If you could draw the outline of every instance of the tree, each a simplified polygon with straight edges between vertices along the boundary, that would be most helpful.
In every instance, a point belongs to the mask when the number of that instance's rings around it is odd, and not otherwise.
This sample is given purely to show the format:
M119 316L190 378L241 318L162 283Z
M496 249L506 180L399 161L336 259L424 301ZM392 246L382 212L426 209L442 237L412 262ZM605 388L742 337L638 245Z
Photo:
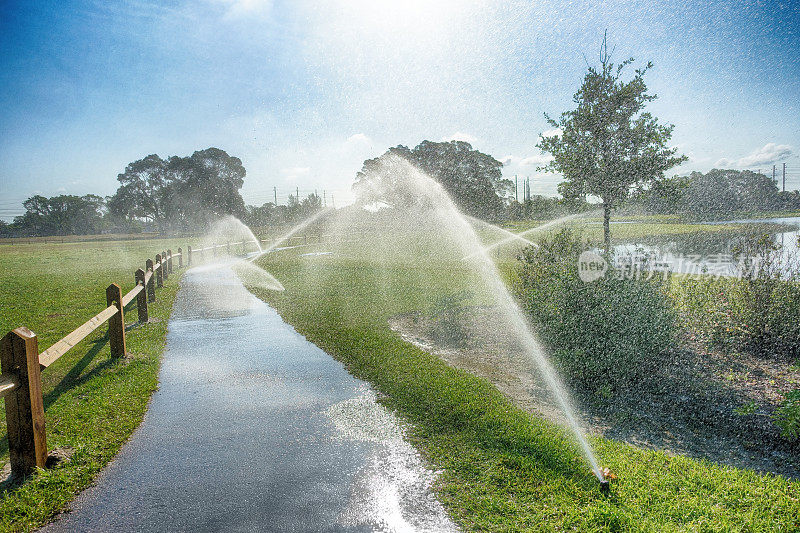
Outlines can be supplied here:
M390 149L380 157L365 161L361 171L356 175L356 186L361 185L377 176L384 180L393 180L392 172L380 172L388 163L391 157L399 156L404 158L441 184L459 208L468 215L484 219L494 220L502 217L508 197L513 189L513 182L502 178L502 163L489 155L473 149L469 143L461 141L435 142L425 140L413 149L401 145ZM415 198L406 197L410 191L403 188L402 184L384 183L380 190L390 191L391 198L382 199L392 204L415 201Z
M734 212L763 211L781 208L782 204L777 185L766 175L746 170L745 171L714 169L706 173L692 172L689 177L687 188L682 201L681 210L692 217L711 218L722 215L727 216Z
M22 203L26 210L24 215L15 217L13 224L9 226L8 230L21 235L63 235L72 234L81 235L98 233L103 227L102 212L105 206L104 198L91 194L80 196L70 195L61 195L50 198L38 195L29 198Z
M651 63L635 71L633 78L628 81L621 80L624 69L633 62L633 58L627 59L617 66L612 64L605 37L601 48L599 68L589 67L579 90L572 98L577 108L563 113L557 121L544 114L551 127L561 129L560 135L542 136L537 147L553 155L553 160L542 169L562 173L565 181L558 188L565 198L592 195L601 198L604 212L604 239L606 251L610 250L610 213L615 205L629 196L634 187L644 185L664 176L665 171L686 160L686 156L677 156L677 148L667 148L674 126L660 124L656 118L642 109L657 96L648 94L644 79L645 73L652 67Z
M190 227L221 216L230 215L241 217L246 214L244 202L239 192L242 186L246 171L240 159L229 155L218 147L194 152L190 157L173 156L165 160L154 154L127 165L124 173L117 175L120 186L116 192L108 201L110 214L116 221L143 219L152 221L158 231L162 232L179 227Z
M151 154L140 160L135 161L127 165L124 172L117 176L120 186L114 195L108 201L112 215L122 218L142 218L152 222L159 230L164 223L164 205L166 191L171 184L167 174L165 161L155 154Z
M673 214L678 212L681 208L690 181L688 177L674 176L675 177L654 180L647 188L641 188L633 193L629 205L635 208L642 208L646 213L657 214Z
M246 213L244 201L239 192L243 184L246 171L240 159L230 155L218 148L210 148L194 152L189 158L170 157L167 168L176 186L167 202L174 212L181 213L187 220L216 217L230 215L241 217Z

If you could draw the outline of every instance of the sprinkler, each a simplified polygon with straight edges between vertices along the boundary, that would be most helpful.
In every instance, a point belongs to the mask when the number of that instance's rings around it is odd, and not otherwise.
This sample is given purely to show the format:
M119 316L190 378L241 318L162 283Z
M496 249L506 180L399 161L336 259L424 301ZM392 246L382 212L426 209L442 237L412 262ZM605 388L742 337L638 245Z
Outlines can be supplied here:
M618 478L610 469L606 467L601 469L596 473L600 484L600 491L602 495L606 496L610 495L610 481Z

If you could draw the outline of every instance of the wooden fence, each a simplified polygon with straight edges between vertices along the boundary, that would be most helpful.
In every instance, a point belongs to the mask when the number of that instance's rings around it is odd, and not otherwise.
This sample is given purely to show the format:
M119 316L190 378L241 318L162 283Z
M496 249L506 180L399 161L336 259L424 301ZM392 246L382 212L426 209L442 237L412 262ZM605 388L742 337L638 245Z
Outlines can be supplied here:
M155 255L155 261L147 258L144 269L138 269L134 274L136 286L124 296L118 284L113 283L106 288L106 299L107 307L44 351L39 353L37 335L26 327L19 327L6 334L0 342L0 398L5 398L6 415L11 469L14 477L27 475L37 467L45 467L48 455L41 378L41 373L91 333L107 322L110 349L112 358L123 357L126 353L124 307L136 299L138 321L145 324L148 320L148 304L156 300L156 288L160 288L176 268L183 268L185 256L187 267L193 263L193 255L199 254L202 259L207 252L218 257L220 248L226 248L226 254L230 256L236 245L243 254L247 245L255 241L231 242L193 249L188 245L185 253L180 247L174 255L170 249ZM300 243L309 244L308 236L302 236Z

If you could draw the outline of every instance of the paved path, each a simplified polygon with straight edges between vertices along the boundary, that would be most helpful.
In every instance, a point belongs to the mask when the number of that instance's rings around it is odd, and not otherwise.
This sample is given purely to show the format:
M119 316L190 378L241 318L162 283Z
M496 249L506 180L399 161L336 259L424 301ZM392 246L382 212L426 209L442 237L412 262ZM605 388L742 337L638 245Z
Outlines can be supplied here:
M310 343L282 321L276 312L246 291L230 269L201 267L186 272L170 324L159 387L141 427L101 476L96 485L79 496L71 511L46 529L54 531L450 531L454 528L428 490L432 477L403 437L394 417L374 402L374 395L366 385L350 376L339 363Z

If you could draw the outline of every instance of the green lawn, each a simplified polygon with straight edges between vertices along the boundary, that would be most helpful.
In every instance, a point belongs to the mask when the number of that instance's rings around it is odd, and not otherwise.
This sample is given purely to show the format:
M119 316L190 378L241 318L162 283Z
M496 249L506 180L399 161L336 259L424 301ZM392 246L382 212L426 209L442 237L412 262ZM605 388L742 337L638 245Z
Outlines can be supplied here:
M43 524L72 500L76 493L86 488L104 465L111 459L142 420L151 394L158 386L157 378L168 322L181 273L176 271L157 293L157 302L150 305L151 324L135 326L137 315L134 300L126 310L128 360L111 360L105 326L101 327L42 373L48 448L69 447L74 451L71 460L47 471L40 471L21 485L2 487L0 506L0 529L7 531L29 530ZM167 248L185 247L187 243L171 240L130 241L0 245L0 331L3 335L17 326L26 326L37 334L41 352L104 308L106 286L116 281L125 293L134 286L133 271L144 266L144 260ZM4 408L0 407L0 466L8 462L8 442L6 437Z
M597 483L566 431L520 410L486 381L447 365L440 359L404 341L386 325L388 317L411 310L429 310L439 297L474 285L474 276L457 261L439 261L424 253L425 260L396 261L383 254L377 243L361 240L334 256L300 257L295 249L264 256L259 263L283 282L286 292L256 291L301 333L345 364L352 374L373 384L388 407L412 424L411 439L441 474L435 491L450 513L464 529L483 531L618 531L788 531L800 529L800 485L795 481L637 448L602 438L591 438L600 461L619 475L609 498L601 496Z
M670 216L651 217L620 217L612 220L611 231L613 241L618 242L653 237L676 235L699 234L734 234L760 228L770 232L790 231L793 227L780 224L747 224L741 223L717 224L682 222ZM594 217L579 217L566 222L569 226L582 229L586 237L594 241L602 241L603 235L602 221ZM543 221L524 221L505 224L504 227L515 233L532 229L544 223ZM528 239L536 236L538 232L530 232ZM613 224L614 220L625 223Z

